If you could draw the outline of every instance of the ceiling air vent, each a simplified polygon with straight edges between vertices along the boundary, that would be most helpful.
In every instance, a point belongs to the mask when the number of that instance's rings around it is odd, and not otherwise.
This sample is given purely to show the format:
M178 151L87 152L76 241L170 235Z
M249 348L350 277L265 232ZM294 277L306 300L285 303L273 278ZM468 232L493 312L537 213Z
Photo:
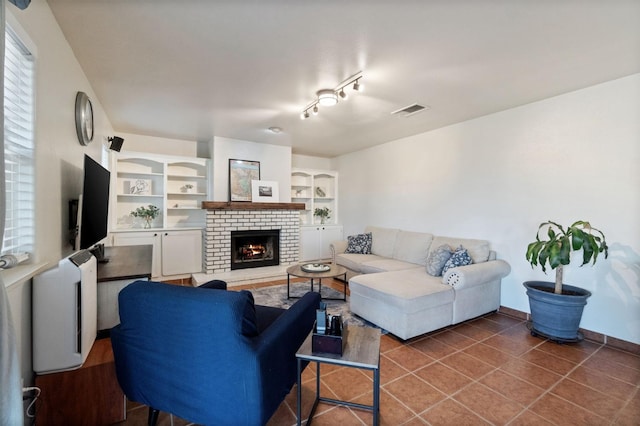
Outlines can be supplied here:
M413 115L424 110L429 109L428 105L427 107L417 104L413 104L408 106L392 112L391 114L394 115L399 115L404 117L408 117Z

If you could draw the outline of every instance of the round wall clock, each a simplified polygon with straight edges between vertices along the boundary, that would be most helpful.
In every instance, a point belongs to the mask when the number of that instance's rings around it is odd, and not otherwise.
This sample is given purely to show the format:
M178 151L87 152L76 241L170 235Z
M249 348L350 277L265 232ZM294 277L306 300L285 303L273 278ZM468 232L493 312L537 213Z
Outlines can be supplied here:
M81 145L88 145L93 139L94 134L93 113L92 104L88 96L83 92L78 92L76 97L75 108L75 117L77 137Z

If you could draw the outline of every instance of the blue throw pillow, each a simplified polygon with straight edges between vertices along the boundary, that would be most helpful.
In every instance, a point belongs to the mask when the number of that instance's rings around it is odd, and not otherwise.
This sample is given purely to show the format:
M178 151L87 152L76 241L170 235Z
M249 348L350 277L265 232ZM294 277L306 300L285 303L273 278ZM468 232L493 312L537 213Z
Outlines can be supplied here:
M451 258L452 254L451 249L448 245L441 245L429 254L426 263L426 271L429 275L434 276L442 276L443 269L447 261Z
M345 253L366 254L371 254L372 240L372 233L366 233L346 237L348 241L348 246Z
M473 261L467 251L461 245L452 255L448 261L444 265L442 272L443 276L448 269L461 266L469 265L473 263Z

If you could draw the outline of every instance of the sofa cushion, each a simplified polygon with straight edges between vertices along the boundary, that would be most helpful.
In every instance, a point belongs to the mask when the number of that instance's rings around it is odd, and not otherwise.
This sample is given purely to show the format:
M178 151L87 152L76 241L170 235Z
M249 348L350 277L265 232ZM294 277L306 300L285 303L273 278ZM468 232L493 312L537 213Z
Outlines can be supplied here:
M443 272L443 268L452 255L451 249L448 245L444 244L434 250L430 252L426 262L426 271L429 275L434 276L442 276Z
M485 240L467 239L436 236L433 240L431 247L434 250L444 244L448 245L452 248L462 246L467 250L473 261L473 263L480 263L485 262L488 260L490 252L490 246L489 242Z
M365 262L361 265L361 273L367 274L374 273L391 271L402 270L414 268L418 268L422 269L423 266L412 263L394 259L381 258L381 259L374 260Z
M371 253L379 256L391 258L393 257L394 249L396 242L397 235L399 231L398 229L383 228L368 226L364 231L372 233L372 248Z
M394 249L393 258L403 261L425 266L430 245L433 239L433 235L429 233L425 233L405 231L400 230L397 235Z
M350 291L369 298L382 301L386 304L406 313L419 312L437 306L453 303L455 295L453 288L442 283L440 279L426 274L423 268L414 268L412 269L354 276L349 282Z
M345 253L364 254L371 254L372 242L372 233L365 233L349 236L347 237L348 243L347 250L346 248Z
M383 257L370 254L352 254L345 253L336 255L336 264L343 266L357 273L362 273L362 264L372 261L384 259Z
M447 261L444 266L442 270L442 274L446 273L449 269L460 266L464 266L469 265L473 263L473 261L469 254L467 250L460 245Z

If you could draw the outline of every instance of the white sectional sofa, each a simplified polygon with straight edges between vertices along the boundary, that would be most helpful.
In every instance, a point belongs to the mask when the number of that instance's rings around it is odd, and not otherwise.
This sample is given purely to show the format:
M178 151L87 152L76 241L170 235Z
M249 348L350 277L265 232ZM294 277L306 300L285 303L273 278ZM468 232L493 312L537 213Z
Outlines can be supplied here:
M496 260L495 252L491 251L489 241L435 236L431 234L368 226L364 233L371 233L371 254L346 253L348 241L338 241L331 244L333 263L347 267L350 293L350 309L354 313L403 339L408 339L446 326L464 321L498 309L500 305L500 289L501 279L510 273L510 266L504 260ZM471 265L453 267L440 276L433 276L428 273L426 266L429 255L444 244L453 249L463 246L473 261Z

